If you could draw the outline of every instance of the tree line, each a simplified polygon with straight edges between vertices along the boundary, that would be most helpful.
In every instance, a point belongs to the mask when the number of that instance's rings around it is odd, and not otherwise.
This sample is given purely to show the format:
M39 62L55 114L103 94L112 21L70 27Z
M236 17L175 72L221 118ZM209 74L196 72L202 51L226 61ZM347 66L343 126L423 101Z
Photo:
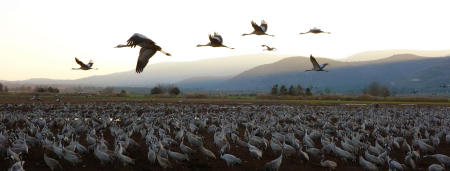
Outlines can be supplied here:
M276 84L272 87L270 95L283 95L300 96L311 96L313 95L310 88L308 88L304 89L301 85L297 85L295 88L294 85L290 85L290 87L288 88L284 85L278 86L280 85Z
M0 92L8 92L9 91L7 86L6 86L1 83L0 84Z
M49 86L51 87L44 88L46 87L36 87L34 90L34 92L43 93L47 93L45 92L52 93L58 93L61 91L57 88L56 88Z
M181 92L181 91L178 87L171 85L165 86L167 85L158 85L154 87L153 87L150 92L151 95L165 94L174 95L175 95L175 96L180 94Z
M274 84L271 89L270 94L276 96L284 95L297 96L312 96L313 94L311 88L308 88L304 89L300 84L296 86L292 85L291 84L288 88L286 85L282 85ZM391 96L391 93L388 87L377 82L373 82L368 85L362 89L362 94L373 96L385 97L390 96ZM328 94L332 91L328 88L324 90L326 94Z

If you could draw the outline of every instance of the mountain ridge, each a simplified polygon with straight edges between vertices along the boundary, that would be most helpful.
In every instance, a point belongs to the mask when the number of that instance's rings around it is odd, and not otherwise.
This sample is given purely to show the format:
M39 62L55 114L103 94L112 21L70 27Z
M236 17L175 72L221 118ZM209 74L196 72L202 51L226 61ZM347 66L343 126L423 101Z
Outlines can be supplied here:
M331 72L304 72L304 69L309 69L308 62L310 60L305 57L299 57L287 58L277 62L253 68L242 73L223 83L221 88L225 90L252 90L267 91L275 84L299 84L309 86L315 86L321 89L330 88L339 93L357 93L365 86L374 81L387 85L398 92L405 92L406 90L421 89L425 92L442 91L438 86L443 82L450 81L450 67L445 67L450 65L450 57L436 58L429 58L412 55L398 55L391 58L362 62L344 62L332 60L325 60L317 57L318 63L327 62L331 64L326 68ZM281 68L282 72L273 71L273 68ZM416 78L421 81L412 83L411 80ZM254 74L261 72L265 74ZM271 71L268 75L267 70Z
M419 56L428 57L439 57L450 56L450 50L419 50L399 49L392 49L388 50L380 50L366 51L354 54L346 58L342 59L342 61L365 61L381 59L390 57L395 55L402 54L411 54Z
M227 58L211 59L204 61L196 61L152 64L143 74L137 74L132 71L119 72L114 74L94 76L73 80L32 79L10 83L34 84L53 85L51 84L64 85L92 86L139 87L150 87L160 84L175 84L185 90L212 91L268 91L273 84L300 84L315 87L315 92L321 89L328 88L338 93L358 93L362 87L374 81L389 85L394 90L426 89L440 91L440 89L433 88L439 83L450 79L450 64L450 57L432 58L424 57L412 54L398 54L387 58L367 61L345 61L316 57L318 63L330 63L325 69L331 72L303 72L312 67L309 57L298 56L292 57L272 55L265 59L266 55L254 55L248 58L232 57ZM254 62L249 66L246 62Z

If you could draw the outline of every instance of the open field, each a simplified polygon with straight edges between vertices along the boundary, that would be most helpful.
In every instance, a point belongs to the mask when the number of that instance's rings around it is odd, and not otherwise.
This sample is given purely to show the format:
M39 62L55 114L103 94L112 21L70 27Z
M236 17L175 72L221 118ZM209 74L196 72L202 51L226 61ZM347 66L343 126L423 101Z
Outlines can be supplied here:
M446 137L450 138L450 108L448 103L436 102L399 102L355 101L299 100L281 100L216 98L200 99L171 98L78 96L62 97L60 102L56 102L54 95L42 96L40 101L30 101L30 95L2 95L0 99L0 126L2 130L0 137L0 152L4 158L8 147L18 154L22 151L21 160L25 161L24 170L49 170L44 160L44 153L58 161L65 170L164 170L157 159L153 165L148 159L149 146L156 155L169 160L172 170L265 170L264 164L279 157L281 152L275 150L278 145L286 144L280 170L328 170L320 165L321 158L338 163L336 170L362 170L358 157L364 156L366 149L372 155L384 160L383 164L378 165L380 170L388 170L387 157L404 164L406 155L402 148L404 143L412 146L414 151L420 152L420 158L414 159L418 170L425 170L432 163L440 164L436 159L425 158L424 155L437 153L450 156L450 142L446 142ZM180 148L181 139L176 138L183 132L183 143L197 152L189 155L189 161L176 161L167 151L182 152ZM242 162L230 168L220 157L220 151L225 144L229 144L229 148L224 152L240 158ZM216 159L207 159L206 155L201 153L196 140L215 155ZM248 143L262 151L262 158L258 159L250 155ZM95 152L104 152L110 156L110 162L101 163ZM9 159L2 159L0 161L0 170L6 170L14 163ZM119 157L124 155L134 159L134 164L123 165ZM64 156L66 154L73 154L82 161L72 164ZM88 149L88 151L71 150L73 142L77 142ZM309 161L303 161L299 151L308 153ZM339 150L349 151L350 156L343 156ZM56 149L65 149L60 159ZM423 143L429 144L434 151L422 147ZM23 151L23 141L27 144L28 152ZM12 141L2 140L3 135ZM437 137L441 142L434 144ZM320 154L313 153L316 148ZM373 103L380 104L377 108ZM60 141L63 148L59 147Z
M298 99L290 97L275 97L271 98L254 96L207 96L198 98L176 97L169 97L165 96L159 97L149 97L142 95L133 95L125 97L109 96L102 96L96 95L96 96L74 95L64 95L56 97L55 95L48 94L39 96L43 103L60 103L55 101L58 97L63 102L77 103L96 102L128 102L151 103L156 103L160 102L165 103L217 103L219 104L224 103L231 104L235 103L240 104L240 103L269 104L277 104L281 103L286 104L315 104L324 105L331 104L329 105L338 104L386 104L409 105L413 104L422 105L450 105L450 99L440 98L427 98L419 97L415 98L411 97L407 98L389 98L386 100L360 99L355 98L339 100L331 99L321 99L323 100L315 99ZM0 94L0 103L15 103L32 102L28 99L33 98L33 94Z

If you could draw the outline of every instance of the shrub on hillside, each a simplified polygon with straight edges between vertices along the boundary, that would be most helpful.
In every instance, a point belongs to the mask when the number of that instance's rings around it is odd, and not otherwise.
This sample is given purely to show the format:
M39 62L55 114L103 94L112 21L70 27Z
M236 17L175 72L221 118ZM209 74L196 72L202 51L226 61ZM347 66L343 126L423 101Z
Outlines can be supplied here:
M159 86L155 86L157 87L152 88L150 93L153 95L159 94L163 94L164 93L162 88Z
M179 88L177 87L172 87L174 88L170 88L169 93L171 95L179 95L181 92Z

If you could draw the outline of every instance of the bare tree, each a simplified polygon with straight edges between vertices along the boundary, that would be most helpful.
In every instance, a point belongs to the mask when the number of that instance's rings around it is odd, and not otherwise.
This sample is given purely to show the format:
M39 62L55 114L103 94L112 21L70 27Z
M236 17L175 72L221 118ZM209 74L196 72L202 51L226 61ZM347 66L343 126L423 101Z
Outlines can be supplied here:
M379 96L380 88L380 84L376 82L371 83L368 87L368 94L374 96Z
M380 89L380 93L379 94L383 97L385 97L390 96L390 92L388 88L389 87L383 86L381 86Z
M377 82L372 82L372 83L367 86L368 87L363 88L362 92L365 94L368 94L372 96L381 96L385 97L390 96L390 92L388 87L384 85L382 85Z

